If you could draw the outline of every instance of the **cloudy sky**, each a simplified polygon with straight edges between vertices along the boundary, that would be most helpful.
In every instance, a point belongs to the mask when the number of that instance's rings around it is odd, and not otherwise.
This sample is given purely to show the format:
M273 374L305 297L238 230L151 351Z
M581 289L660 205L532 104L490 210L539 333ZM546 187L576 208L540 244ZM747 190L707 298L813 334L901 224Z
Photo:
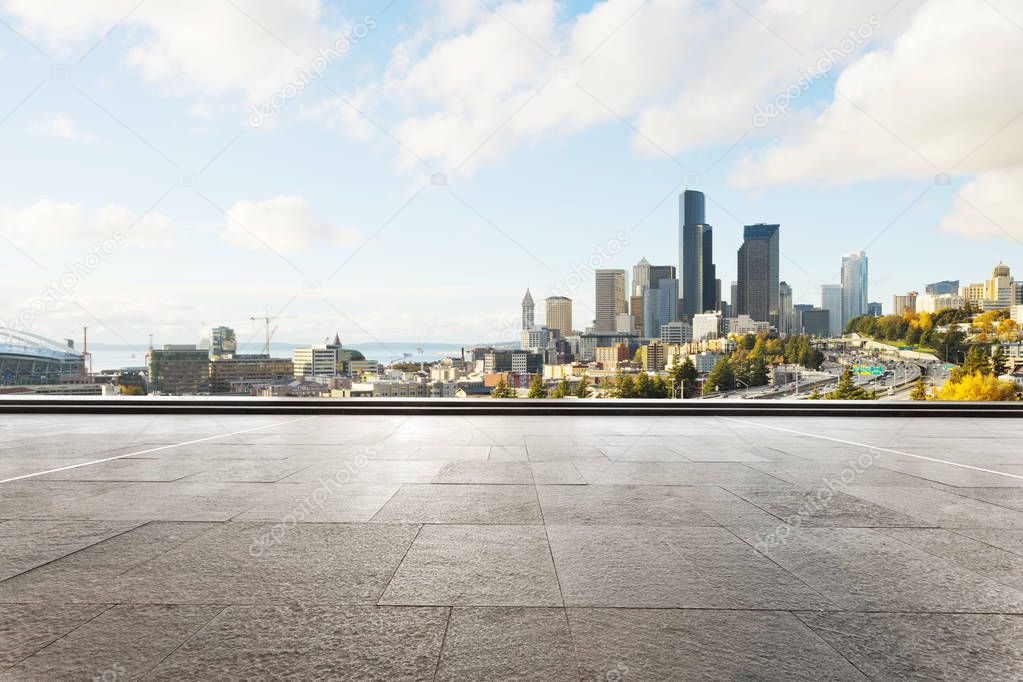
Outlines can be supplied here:
M1023 273L1023 4L1013 0L517 0L141 0L0 0L0 139L5 161L0 168L0 318L60 339L88 324L91 339L112 343L195 342L205 327L224 323L258 339L262 327L248 318L265 310L279 316L277 340L312 343L340 328L346 341L464 342L510 338L523 290L573 296L577 327L593 317L593 267L630 267L643 256L655 264L677 264L677 194L686 186L707 192L718 270L728 290L744 223L775 222L782 224L782 278L793 284L796 302L818 302L820 284L836 281L842 253L864 249L871 258L870 298L890 304L891 295L946 278L980 282L1000 258Z

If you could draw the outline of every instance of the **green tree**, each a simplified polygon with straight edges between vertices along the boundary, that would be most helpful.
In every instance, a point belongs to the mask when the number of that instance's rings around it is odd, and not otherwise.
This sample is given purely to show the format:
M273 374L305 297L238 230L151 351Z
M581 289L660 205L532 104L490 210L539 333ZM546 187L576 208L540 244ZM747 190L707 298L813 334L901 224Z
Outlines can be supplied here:
M635 397L644 398L653 398L652 392L653 388L650 376L645 372L641 372L636 379L635 384Z
M997 377L1006 374L1008 371L1008 363L1002 346L998 344L991 358L991 362L992 374Z
M687 356L685 360L681 363L676 363L671 371L672 386L675 393L672 397L681 396L687 398L697 395L697 383L699 374L691 358Z
M535 373L529 387L527 397L535 399L548 398L548 391L544 385L542 375Z
M872 400L877 399L877 394L873 391L868 391L855 385L853 378L851 365L846 365L843 369L839 382L835 390L824 395L825 400Z
M589 398L592 392L586 376L584 375L575 388L575 396L578 398Z
M822 395L818 387L814 387L813 391L811 393L808 398L810 400L822 400Z
M751 363L749 386L766 386L769 382L769 375L765 358L762 355L754 357Z
M515 397L515 392L509 385L503 376L502 376L493 390L490 395L494 398L505 399Z
M560 399L564 398L572 392L566 377L562 377L550 394L550 397L556 399Z
M733 390L736 384L735 379L735 371L729 358L724 357L715 364L704 383L703 393L706 395L722 391Z
M926 384L922 375L917 380L910 395L910 400L917 401L923 401L927 400L928 393Z

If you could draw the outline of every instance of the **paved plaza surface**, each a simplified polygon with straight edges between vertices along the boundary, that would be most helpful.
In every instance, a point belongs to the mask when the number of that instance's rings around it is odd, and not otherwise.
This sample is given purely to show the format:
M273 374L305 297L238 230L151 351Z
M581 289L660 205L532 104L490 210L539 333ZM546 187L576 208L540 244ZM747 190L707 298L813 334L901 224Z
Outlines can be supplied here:
M647 680L666 679L1020 679L1023 671L1023 422L1012 419L613 417L2 415L0 419L0 680L105 679Z

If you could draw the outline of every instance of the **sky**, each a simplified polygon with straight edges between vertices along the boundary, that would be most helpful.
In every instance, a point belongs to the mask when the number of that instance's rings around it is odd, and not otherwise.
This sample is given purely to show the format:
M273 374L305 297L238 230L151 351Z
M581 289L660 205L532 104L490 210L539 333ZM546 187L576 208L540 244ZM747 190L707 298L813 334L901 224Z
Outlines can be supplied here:
M575 0L383 0L340 2L321 0L0 0L0 322L53 338L79 338L85 325L91 341L136 346L197 342L210 326L232 325L242 341L262 339L264 314L273 316L274 340L310 344L340 331L346 344L393 341L466 343L515 340L522 294L571 296L577 329L593 319L594 267L630 268L644 256L653 264L678 264L678 194L687 187L705 192L719 275L727 298L744 223L781 223L781 278L792 285L796 303L819 303L820 285L838 281L842 254L865 249L870 260L870 298L890 307L891 296L941 280L983 281L1000 259L1023 276L1023 5L1013 0Z

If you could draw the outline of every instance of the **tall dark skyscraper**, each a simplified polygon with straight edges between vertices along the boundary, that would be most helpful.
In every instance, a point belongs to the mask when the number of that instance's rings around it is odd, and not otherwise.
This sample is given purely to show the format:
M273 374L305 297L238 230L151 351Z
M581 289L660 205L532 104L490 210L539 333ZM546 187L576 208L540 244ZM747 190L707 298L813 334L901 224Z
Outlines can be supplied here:
M682 316L689 321L694 315L716 307L715 268L712 249L713 240L712 227L705 222L705 197L703 193L693 190L685 190L680 197L679 258L682 306Z
M746 314L758 321L767 321L777 326L779 322L780 301L779 282L780 249L779 244L780 225L755 224L744 227L744 242L738 252L738 283L736 293L735 310L738 315Z

